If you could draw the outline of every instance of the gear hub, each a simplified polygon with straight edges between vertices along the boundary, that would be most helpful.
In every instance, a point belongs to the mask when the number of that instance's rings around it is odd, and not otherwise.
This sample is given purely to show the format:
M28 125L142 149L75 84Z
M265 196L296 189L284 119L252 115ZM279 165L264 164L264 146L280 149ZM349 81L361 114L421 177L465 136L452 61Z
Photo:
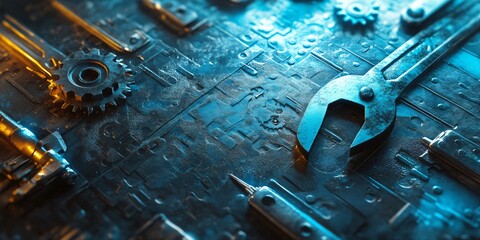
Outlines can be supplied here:
M378 2L374 0L337 0L335 7L336 14L344 21L342 22L348 23L354 25L366 25L371 22L375 21L379 13L380 8Z
M97 49L93 49L88 52L80 51L71 55L64 60L60 69L54 71L53 75L57 79L50 81L50 93L54 98L55 103L62 102L62 109L70 109L74 112L85 111L89 114L96 110L104 111L108 105L117 105L117 100L126 98L131 92L130 85L132 84L131 77L133 72L112 53L104 55Z

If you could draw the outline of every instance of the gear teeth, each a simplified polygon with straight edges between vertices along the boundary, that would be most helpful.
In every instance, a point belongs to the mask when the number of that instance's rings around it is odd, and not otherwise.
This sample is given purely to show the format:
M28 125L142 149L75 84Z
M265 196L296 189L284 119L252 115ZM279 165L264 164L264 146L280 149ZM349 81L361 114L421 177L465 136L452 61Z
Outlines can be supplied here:
M94 48L87 51L79 51L72 54L64 60L63 67L54 71L53 74L60 76L55 80L50 81L49 89L50 93L54 98L53 103L62 103L61 108L63 110L69 109L73 112L79 112L87 114L91 114L97 111L105 112L107 105L118 106L117 100L124 100L131 95L131 89L129 86L134 83L131 78L133 74L132 70L112 53L102 55L99 49ZM71 69L78 66L85 66L80 64L84 64L85 60L87 64L93 61L97 64L101 64L111 71L102 72L102 78L93 84L85 85L81 85L77 82L78 78L71 78L70 73Z
M113 62L116 62L116 57L117 57L116 55L112 53L108 53L106 56L106 59Z
M91 50L91 53L96 55L100 55L101 54L99 49L95 48Z
M111 87L107 88L106 88L102 90L102 96L110 96L114 93L114 89Z
M375 21L378 16L380 9L379 3L375 0L339 0L335 3L334 8L336 14L344 23L348 23L352 25L366 25L370 22Z
M66 109L69 107L69 104L65 102L64 102L61 107L61 109L65 110Z
M75 99L75 93L72 91L70 91L66 93L67 98L70 99Z

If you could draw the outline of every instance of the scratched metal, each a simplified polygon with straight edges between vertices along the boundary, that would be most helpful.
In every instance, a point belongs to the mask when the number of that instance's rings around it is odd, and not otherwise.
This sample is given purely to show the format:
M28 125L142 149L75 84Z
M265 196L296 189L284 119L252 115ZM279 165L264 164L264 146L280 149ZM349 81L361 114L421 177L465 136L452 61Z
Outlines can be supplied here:
M411 37L413 33L401 24L401 11L410 5L408 1L378 1L381 10L375 20L367 25L351 26L335 15L335 0L258 0L240 1L200 0L180 1L208 23L186 35L179 35L140 5L140 1L122 0L103 0L78 3L78 14L94 21L122 16L128 27L136 26L151 38L147 44L132 53L116 52L135 72L136 83L131 96L126 101L99 114L80 116L60 110L51 102L46 81L26 70L25 65L4 49L0 49L0 108L42 138L58 129L68 146L64 156L81 177L74 187L48 186L19 203L7 204L8 189L0 193L0 239L122 239L135 238L160 239L168 236L171 226L176 226L194 239L277 239L282 237L265 218L258 216L248 204L248 195L228 177L231 172L253 186L267 186L342 239L480 239L480 196L448 170L441 167L421 141L424 136L432 139L445 130L453 129L474 144L480 144L480 103L479 90L480 33L471 38L451 55L421 76L412 88L403 94L399 101L394 129L382 147L353 174L341 175L348 156L348 149L361 125L362 113L341 104L324 119L324 125L307 162L297 148L296 132L304 111L310 100L321 87L334 78L350 74L363 75ZM116 51L54 9L49 0L2 0L0 10L20 20L34 32L66 54L89 48ZM5 162L20 155L7 143L0 139L0 161ZM430 19L436 21L463 1L456 0ZM122 25L117 25L110 34L122 34ZM91 4L94 10L82 7Z

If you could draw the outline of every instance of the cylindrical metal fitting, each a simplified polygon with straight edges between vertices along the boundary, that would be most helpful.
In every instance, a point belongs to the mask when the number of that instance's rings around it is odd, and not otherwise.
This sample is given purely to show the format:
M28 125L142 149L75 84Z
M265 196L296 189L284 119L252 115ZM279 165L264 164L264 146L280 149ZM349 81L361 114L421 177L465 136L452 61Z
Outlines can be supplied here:
M7 115L2 111L0 111L0 133L3 138L7 139L11 136L14 131L21 127L21 126L14 121Z
M63 157L53 150L45 148L40 142L34 133L16 122L3 112L0 110L0 136L9 142L14 147L18 150L25 156L31 159L37 166L42 167L42 170L47 172L40 174L47 176L63 169L67 170L65 176L71 181L73 180L76 174L73 170L69 168L69 164Z
M0 111L0 132L1 136L24 155L30 158L37 164L42 157L40 155L44 154L39 145L39 141L33 132L28 129L17 123L4 113L5 112ZM40 151L36 153L39 149Z

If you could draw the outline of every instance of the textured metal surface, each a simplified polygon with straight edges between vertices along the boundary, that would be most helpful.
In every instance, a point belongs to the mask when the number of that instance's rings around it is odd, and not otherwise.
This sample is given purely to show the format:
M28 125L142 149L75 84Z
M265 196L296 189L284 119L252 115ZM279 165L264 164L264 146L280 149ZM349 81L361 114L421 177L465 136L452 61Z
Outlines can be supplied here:
M88 114L73 113L53 104L46 79L32 72L30 66L8 48L0 48L0 109L42 139L52 137L57 130L67 145L63 156L80 176L72 187L55 182L18 203L8 203L8 198L17 186L0 173L0 239L130 239L276 239L289 237L278 230L278 223L285 223L281 212L255 209L249 201L249 195L229 178L230 173L254 186L262 186L296 211L289 217L306 215L304 222L313 221L342 239L480 239L480 198L475 174L463 174L453 170L466 167L474 168L478 159L480 104L478 89L480 85L480 35L478 31L441 61L421 75L398 99L395 125L389 137L361 167L348 174L343 173L349 149L363 121L363 112L348 105L337 105L327 114L307 160L300 153L296 137L300 121L311 98L331 80L346 75L363 75L423 29L440 21L464 2L475 3L476 0L453 0L413 29L402 21L402 12L412 6L410 1L378 1L378 14L366 24L352 24L338 15L338 2L313 0L208 0L172 1L173 5L157 11L145 7L145 1L119 0L102 0L90 1L64 0L50 1L2 0L0 11L18 20L57 51L67 55L96 48L102 51L115 53L133 72L132 95L116 107ZM29 163L27 159L3 138L0 142L0 161L4 167L9 163ZM456 136L448 135L443 147L438 143L441 136L429 146L422 145L422 138L434 139L442 132L453 129ZM179 18L181 12L188 13L189 18ZM469 145L458 146L456 138ZM469 151L465 156L451 151ZM387 76L394 76L396 71L386 71ZM468 156L468 165L462 162L463 157Z

